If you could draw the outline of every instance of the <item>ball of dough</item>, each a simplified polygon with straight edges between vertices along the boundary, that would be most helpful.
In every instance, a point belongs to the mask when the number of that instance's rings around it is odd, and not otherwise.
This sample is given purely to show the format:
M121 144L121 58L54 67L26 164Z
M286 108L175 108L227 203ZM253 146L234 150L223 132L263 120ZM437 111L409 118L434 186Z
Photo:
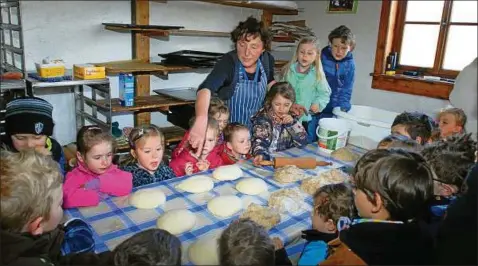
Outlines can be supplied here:
M247 178L242 180L237 183L236 188L239 192L249 195L256 195L261 193L267 191L267 185L265 181L259 178Z
M253 203L251 203L246 210L241 216L241 219L247 218L253 221L262 226L267 230L269 230L273 227L280 222L281 218L279 213L275 209L268 207L263 206Z
M188 251L189 259L194 265L219 265L218 244L218 236L208 236L201 238L192 244L191 244Z
M278 190L270 194L268 205L272 208L277 210L280 212L294 212L298 211L301 207L301 202L303 202L303 199L297 189L292 189L286 188L288 189L284 189Z
M158 188L148 188L150 189L145 189L139 190L132 194L129 199L130 204L135 207L139 209L153 209L165 203L166 201L166 197L164 193Z
M284 184L286 183L290 183L305 179L309 177L304 170L301 169L294 165L289 165L282 167L275 170L274 175L274 179L279 182Z
M175 210L171 210L165 213L158 218L157 223L157 228L165 230L172 234L177 235L185 232L191 230L195 226L196 222L196 215L190 211L185 209L179 209Z
M229 180L235 180L243 176L243 172L239 166L237 165L228 165L226 166L221 166L214 170L213 174L212 174L214 178L222 181Z
M177 185L176 188L180 189L187 192L194 193L201 193L206 192L210 190L214 187L214 183L211 179L210 177L203 175L197 175L199 176L195 176L188 178Z
M208 202L207 207L210 212L216 216L224 218L230 217L232 216L243 208L243 204L241 199L239 197L231 195L227 195L229 196L223 196L217 197L213 199Z

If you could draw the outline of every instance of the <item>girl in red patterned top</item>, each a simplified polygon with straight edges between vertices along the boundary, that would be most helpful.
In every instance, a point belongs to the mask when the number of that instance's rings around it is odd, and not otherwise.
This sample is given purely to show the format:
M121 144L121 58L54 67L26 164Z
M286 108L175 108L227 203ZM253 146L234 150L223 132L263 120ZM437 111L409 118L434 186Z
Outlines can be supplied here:
M224 130L224 142L221 146L220 154L224 164L227 165L234 164L240 160L246 160L251 158L250 152L251 144L251 138L249 130L245 125L238 123L229 123Z

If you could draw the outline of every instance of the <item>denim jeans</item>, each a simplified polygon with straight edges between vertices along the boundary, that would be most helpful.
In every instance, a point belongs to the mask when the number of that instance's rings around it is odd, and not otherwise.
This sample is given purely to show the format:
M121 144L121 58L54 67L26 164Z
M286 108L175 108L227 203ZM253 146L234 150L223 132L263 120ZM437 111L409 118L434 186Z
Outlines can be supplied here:
M333 113L321 113L313 115L312 114L312 118L309 122L304 122L304 126L307 132L308 138L308 143L313 143L318 141L316 130L318 126L320 119L325 118L330 118L334 117Z

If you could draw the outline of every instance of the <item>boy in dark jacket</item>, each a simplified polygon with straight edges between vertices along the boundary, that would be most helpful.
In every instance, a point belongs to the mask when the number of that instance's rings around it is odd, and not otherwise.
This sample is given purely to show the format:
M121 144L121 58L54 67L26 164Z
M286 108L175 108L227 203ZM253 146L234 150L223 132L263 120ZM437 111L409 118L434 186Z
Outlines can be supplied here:
M360 219L355 219L351 224L349 219L339 220L340 227L339 238L329 242L329 257L319 265L379 265L430 264L433 246L433 242L426 230L422 230L419 224L420 217L426 210L433 193L432 171L423 158L418 154L401 150L386 150L382 149L369 151L359 161L354 170L354 200ZM371 161L370 157L379 158Z

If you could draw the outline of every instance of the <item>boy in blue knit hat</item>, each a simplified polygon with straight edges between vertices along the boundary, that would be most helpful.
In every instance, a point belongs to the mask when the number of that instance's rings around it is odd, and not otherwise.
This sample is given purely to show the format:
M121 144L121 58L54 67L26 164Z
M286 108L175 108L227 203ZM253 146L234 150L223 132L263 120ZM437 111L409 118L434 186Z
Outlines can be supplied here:
M34 149L44 154L51 155L55 161L59 163L63 176L66 163L62 147L57 141L50 137L53 133L54 124L52 115L53 107L50 103L40 98L34 97L23 97L14 99L8 103L6 107L5 119L6 137L2 140L9 150L17 152L29 149Z

